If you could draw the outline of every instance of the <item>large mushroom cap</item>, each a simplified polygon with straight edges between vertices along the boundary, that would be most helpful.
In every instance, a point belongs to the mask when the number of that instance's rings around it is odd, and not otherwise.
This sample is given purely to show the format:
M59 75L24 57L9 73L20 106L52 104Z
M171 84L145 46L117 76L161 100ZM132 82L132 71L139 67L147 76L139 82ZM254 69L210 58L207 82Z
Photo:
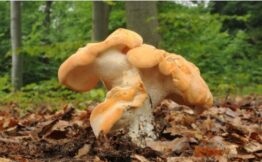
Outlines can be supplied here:
M212 95L207 85L201 76L198 68L193 64L181 56L176 54L171 54L163 50L158 49L151 45L143 44L143 45L132 49L128 51L127 56L129 62L133 65L140 69L147 68L152 68L158 65L158 71L163 75L162 79L166 80L170 80L168 90L169 92L168 97L170 97L177 102L183 104L191 106L209 107L212 105L213 99Z
M76 91L82 92L87 91L93 88L97 83L99 79L98 77L92 69L93 64L97 56L101 53L111 48L115 48L121 50L119 51L125 52L133 48L137 47L141 45L143 41L142 37L138 34L132 31L125 29L120 28L108 36L104 41L96 43L88 43L85 47L81 48L74 54L69 57L60 67L58 73L59 82Z

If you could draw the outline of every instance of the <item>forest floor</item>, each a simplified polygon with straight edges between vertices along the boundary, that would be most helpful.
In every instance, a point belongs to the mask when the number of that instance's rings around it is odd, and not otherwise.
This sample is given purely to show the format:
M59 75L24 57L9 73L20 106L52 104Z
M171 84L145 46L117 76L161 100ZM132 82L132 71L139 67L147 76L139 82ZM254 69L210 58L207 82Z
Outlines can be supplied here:
M141 148L132 143L126 135L125 130L113 132L107 136L101 136L96 140L89 123L90 109L95 106L91 104L88 110L78 110L67 104L62 110L55 112L51 111L45 107L41 107L37 110L21 115L12 103L9 109L0 111L0 162L17 161L25 162L30 161L119 161L136 161L140 162L163 161L174 162L217 161L221 162L232 161L262 161L262 96L249 96L247 97L237 97L233 99L226 98L215 103L213 107L206 111L201 115L195 115L191 109L185 106L178 105L169 100L164 100L155 110L155 130L159 137L156 141L146 142L146 148Z

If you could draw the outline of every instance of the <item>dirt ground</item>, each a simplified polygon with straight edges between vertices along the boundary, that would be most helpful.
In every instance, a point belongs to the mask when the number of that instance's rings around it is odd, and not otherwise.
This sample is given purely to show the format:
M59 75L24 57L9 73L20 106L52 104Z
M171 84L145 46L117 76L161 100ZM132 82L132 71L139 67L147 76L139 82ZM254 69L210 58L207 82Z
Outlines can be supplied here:
M176 162L215 161L223 162L230 161L262 161L262 96L250 96L246 97L236 97L233 99L227 98L216 102L213 107L206 111L201 115L195 115L191 109L185 106L178 105L170 100L165 100L154 110L155 120L155 130L158 136L157 141L146 142L146 148L141 148L132 143L124 130L113 132L106 136L102 135L96 140L89 123L90 109L84 110L77 110L67 104L61 111L53 112L44 107L40 108L34 112L28 112L27 114L21 115L16 108L10 107L11 109L0 111L0 162L17 161L25 162L30 161L75 161L79 162L86 161L117 161L121 162L138 161L136 162L160 161Z

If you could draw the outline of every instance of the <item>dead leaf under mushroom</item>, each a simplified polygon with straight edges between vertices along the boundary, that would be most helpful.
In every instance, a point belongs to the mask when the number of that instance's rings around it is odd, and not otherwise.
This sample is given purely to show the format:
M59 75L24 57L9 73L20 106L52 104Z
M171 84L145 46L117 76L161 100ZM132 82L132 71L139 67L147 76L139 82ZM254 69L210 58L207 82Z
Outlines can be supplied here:
M156 109L155 116L156 124L162 129L158 130L158 139L152 142L148 142L146 148L141 148L132 143L129 139L125 137L125 132L115 132L104 139L104 138L96 140L89 123L90 111L80 111L68 106L56 113L50 112L40 113L36 112L32 112L20 117L16 116L17 122L11 127L7 127L0 131L0 160L27 161L126 161L147 161L168 161L172 162L179 161L198 162L207 161L261 161L261 123L259 123L261 116L253 115L262 111L260 104L255 107L253 102L249 104L252 100L248 98L244 105L235 110L238 115L228 114L227 108L221 107L213 107L200 115L191 114L183 110L183 107L175 108L173 103L170 107L166 102ZM0 117L13 118L12 113L0 111ZM194 122L190 124L188 121L184 122L183 121L187 115L194 118ZM245 117L246 109L253 119ZM177 114L181 116L177 119L171 114ZM255 102L262 104L262 97Z

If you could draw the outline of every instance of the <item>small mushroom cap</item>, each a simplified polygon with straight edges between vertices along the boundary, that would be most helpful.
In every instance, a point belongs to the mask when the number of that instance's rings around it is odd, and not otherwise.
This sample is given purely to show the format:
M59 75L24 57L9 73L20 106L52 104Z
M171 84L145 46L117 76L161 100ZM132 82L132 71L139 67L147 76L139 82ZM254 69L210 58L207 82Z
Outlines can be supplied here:
M155 47L147 44L142 44L144 45L132 49L127 52L128 61L135 66L139 68L150 68L156 66L164 56L166 52L163 50L156 49Z
M125 52L131 49L141 45L143 41L142 37L138 34L132 31L125 29L120 28L108 36L104 41L96 43L88 43L85 47L81 48L74 54L69 57L60 67L58 73L59 82L76 91L82 92L87 91L91 89L96 86L97 82L99 81L99 77L95 73L93 68L93 64L97 56L102 53L109 49L114 48L118 49L123 52Z

